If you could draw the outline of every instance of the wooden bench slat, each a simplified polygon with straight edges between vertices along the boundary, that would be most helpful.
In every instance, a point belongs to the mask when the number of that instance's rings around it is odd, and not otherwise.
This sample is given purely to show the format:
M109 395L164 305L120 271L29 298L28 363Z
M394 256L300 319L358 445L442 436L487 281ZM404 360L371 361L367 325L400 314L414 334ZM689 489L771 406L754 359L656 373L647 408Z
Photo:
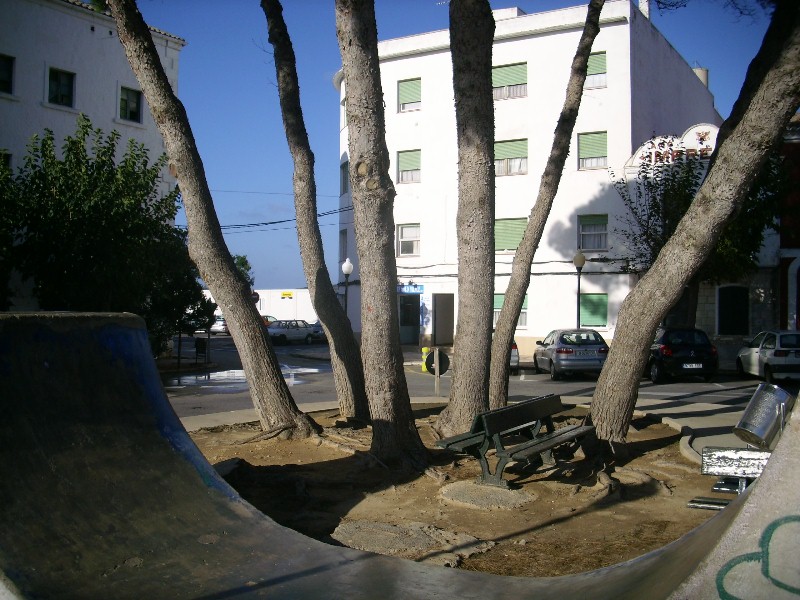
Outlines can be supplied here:
M537 454L550 450L562 444L576 439L589 433L594 430L594 426L585 425L560 429L550 434L516 446L504 451L503 454L516 461L525 460L531 456ZM501 456L501 452L497 451L498 456Z

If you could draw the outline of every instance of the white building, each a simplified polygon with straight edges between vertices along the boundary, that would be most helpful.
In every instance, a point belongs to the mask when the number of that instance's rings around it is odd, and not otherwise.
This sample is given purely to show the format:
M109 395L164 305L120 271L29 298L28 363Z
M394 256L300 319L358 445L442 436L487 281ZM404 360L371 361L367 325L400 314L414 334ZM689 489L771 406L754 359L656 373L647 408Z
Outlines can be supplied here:
M259 314L265 317L269 317L273 320L293 320L302 319L311 324L315 323L318 318L310 298L310 294L308 288L294 288L290 289L259 289L253 291L253 299ZM213 296L209 290L204 290L204 295L213 302ZM222 311L218 306L214 313L224 316Z
M0 153L0 158L14 170L23 165L27 146L34 134L42 135L46 128L52 130L59 149L66 136L75 134L77 117L82 113L89 117L94 127L102 129L106 135L116 129L121 135L119 151L124 154L129 139L135 139L148 149L151 162L155 161L166 149L119 40L114 21L110 16L93 11L88 4L72 0L1 0L0 5ZM179 55L186 41L151 27L152 36L168 78L177 94ZM163 194L173 190L176 180L166 167L161 184ZM16 309L26 309L26 291L17 289Z
M515 336L524 357L532 353L535 340L543 338L552 328L575 325L580 310L581 325L593 327L612 339L619 307L635 281L620 269L620 242L615 235L624 206L613 187L609 170L620 174L635 150L655 134L681 134L697 123L722 123L701 72L695 72L650 22L648 2L607 1L601 15L601 30L593 46L585 90L561 184L531 270L531 282ZM458 200L456 130L448 30L380 42L379 52L386 111L386 137L397 195L394 210L402 343L445 345L451 343L457 318L457 245L455 225ZM570 67L586 18L585 6L527 15L517 8L494 10L496 25L492 76L495 88L496 253L495 304L498 313L510 273L512 260L535 199L564 99ZM358 267L352 223L340 221L340 262L349 256L356 266L349 292L350 319L359 330ZM580 305L578 309L576 269L571 261L579 248L589 260L582 271ZM347 129L343 116L340 140L343 175L347 167ZM340 207L351 205L349 186L343 176ZM344 83L340 72L335 80L344 102Z

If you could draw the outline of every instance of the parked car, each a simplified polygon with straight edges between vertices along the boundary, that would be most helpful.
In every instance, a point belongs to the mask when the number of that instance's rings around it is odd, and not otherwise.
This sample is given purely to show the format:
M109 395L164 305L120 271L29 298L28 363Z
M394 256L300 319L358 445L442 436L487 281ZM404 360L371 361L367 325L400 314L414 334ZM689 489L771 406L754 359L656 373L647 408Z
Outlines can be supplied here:
M676 327L660 327L656 332L655 338L651 346L647 369L650 378L653 383L660 383L668 376L678 377L685 376L701 376L705 381L709 381L716 375L718 368L718 352L704 331L696 328Z
M520 360L518 347L516 341L512 340L511 348L510 361L510 375L518 375L520 368Z
M274 322L270 324L267 330L273 342L277 344L286 344L295 341L301 341L310 344L313 339L313 329L305 320L283 320Z
M228 334L229 332L225 319L221 316L216 316L215 321L210 328L210 332L212 335L221 334Z
M573 329L561 329L552 331L542 340L536 342L537 346L533 359L535 372L549 371L552 380L560 380L563 376L578 372L588 372L597 373L601 371L608 354L608 346L602 336L594 329L577 328Z
M796 331L775 330L759 332L751 342L739 350L736 361L737 372L741 376L748 374L763 378L770 383L775 379L780 378L800 377L800 332Z
M319 320L311 325L312 329L312 335L314 340L323 341L326 339L325 333L320 321Z

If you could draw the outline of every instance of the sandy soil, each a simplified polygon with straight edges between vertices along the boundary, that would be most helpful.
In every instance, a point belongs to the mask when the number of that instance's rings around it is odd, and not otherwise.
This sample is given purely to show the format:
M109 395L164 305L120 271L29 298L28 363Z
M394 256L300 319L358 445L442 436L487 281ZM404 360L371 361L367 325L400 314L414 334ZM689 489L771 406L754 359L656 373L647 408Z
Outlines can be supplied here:
M478 571L521 576L555 576L590 570L627 560L669 543L713 516L713 512L687 508L686 503L695 496L712 496L713 477L699 475L699 467L684 458L678 450L679 432L646 417L634 419L629 435L632 460L612 466L611 478L598 477L596 461L557 451L557 468L511 466L505 471L512 490L476 490L485 496L487 492L503 494L503 502L484 502L480 508L464 502L481 470L475 460L466 456L456 456L433 447L436 437L432 427L441 406L415 406L418 430L431 452L432 473L400 476L369 460L369 428L354 429L336 425L336 411L314 413L314 418L326 428L322 437L303 441L271 440L251 441L260 431L257 424L201 430L191 435L202 452L246 500L281 524L325 542ZM566 416L573 421L585 412L577 407ZM513 497L518 505L513 508L497 508Z

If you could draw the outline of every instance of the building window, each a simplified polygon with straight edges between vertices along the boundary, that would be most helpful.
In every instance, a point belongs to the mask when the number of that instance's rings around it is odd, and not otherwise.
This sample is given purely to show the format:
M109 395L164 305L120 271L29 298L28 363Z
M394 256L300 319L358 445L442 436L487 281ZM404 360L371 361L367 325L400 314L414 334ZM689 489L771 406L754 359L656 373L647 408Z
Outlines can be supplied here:
M578 248L582 250L599 251L603 251L608 250L607 232L608 224L608 214L600 214L596 215L578 215L579 226L578 243Z
M14 58L10 56L0 54L0 92L8 94L13 94Z
M495 221L495 252L511 252L516 251L521 241L527 226L527 218L519 218L517 219L503 219Z
M527 143L527 139L519 140L495 142L494 146L495 160L494 164L495 168L495 176L522 175L527 174L527 156L528 152Z
M504 303L505 294L494 294L494 302L493 325L495 328L499 318L500 312ZM517 323L517 328L527 328L527 296L525 296Z
M717 296L718 318L717 330L719 335L749 335L749 289L744 286L725 286L718 288Z
M142 95L140 91L122 87L120 91L120 108L119 115L120 119L141 123L142 119L141 109L142 103Z
M492 67L492 78L493 96L494 100L499 100L527 97L527 63L509 65Z
M348 234L347 229L341 229L339 233L339 264L343 263L348 256L348 249L347 245L348 239Z
M48 103L69 107L74 107L74 94L75 74L51 68L49 74Z
M607 79L606 52L591 53L588 60L587 75L584 86L585 89L594 88L603 88L607 87Z
M418 256L420 253L420 224L403 224L397 226L397 256Z
M580 321L581 327L607 327L608 299L607 294L580 294Z
M578 134L579 169L584 170L607 167L607 132L588 133Z
M346 161L340 165L340 195L344 195L350 191L349 170L349 161Z
M398 152L398 183L416 183L421 181L421 150L413 150L411 151L404 151Z
M415 111L421 109L421 79L417 78L398 82L398 108L399 112Z

